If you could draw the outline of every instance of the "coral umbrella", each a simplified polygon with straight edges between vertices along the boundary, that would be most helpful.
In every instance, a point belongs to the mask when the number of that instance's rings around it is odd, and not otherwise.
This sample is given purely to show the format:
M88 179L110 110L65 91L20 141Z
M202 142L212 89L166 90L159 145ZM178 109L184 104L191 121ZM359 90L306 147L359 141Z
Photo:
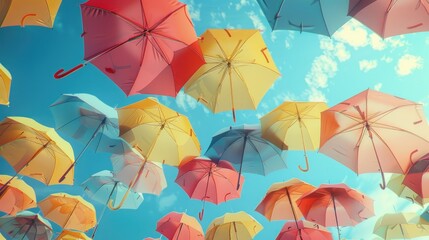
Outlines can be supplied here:
M374 226L374 233L384 239L407 239L421 237L425 237L429 236L429 223L423 219L415 213L393 213L385 214L377 220Z
M371 29L376 33L383 38L404 34L426 31L429 31L429 20L428 16L429 10L429 3L425 0L397 0L393 1L389 0L351 0L350 2L349 15L353 17Z
M11 84L12 77L9 71L1 64L0 65L0 104L5 105L9 105L9 99Z
M36 196L34 189L30 186L20 179L13 179L0 193L0 211L7 213L9 215L15 215L19 212L26 209L37 207L37 203ZM0 175L0 186L2 186L12 177L7 175Z
M215 240L219 239L226 240L250 240L254 238L264 227L258 222L250 215L242 211L235 213L227 213L221 217L214 219L207 228L205 240Z
M415 162L409 169L405 175L404 179L403 180L403 184L408 187L413 191L418 194L421 198L426 199L424 198L429 198L429 192L427 188L427 186L429 183L428 177L429 175L429 154L426 154Z
M268 140L283 150L303 150L306 163L306 167L303 168L299 166L300 170L305 172L309 170L308 158L306 151L309 150L316 150L320 144L320 113L329 107L323 102L285 102L275 109L261 118L260 118L262 133L262 137Z
M46 218L56 223L64 229L70 230L71 229L81 231L86 231L89 229L94 227L96 223L96 213L95 209L92 204L83 199L82 197L70 195L66 193L55 193L50 195L46 198L38 203L39 207Z
M232 111L235 123L235 109L255 109L265 94L280 75L278 70L266 46L259 30L253 29L248 30L236 29L210 29L200 36L199 42L206 62L192 77L185 85L185 92L202 103L214 113L226 111Z
M77 231L67 230L63 230L56 239L57 240L92 240L92 238L88 237L85 233Z
M237 181L237 190L240 186L240 178L242 171L256 174L265 175L277 170L280 170L286 168L286 164L283 159L281 150L271 143L261 137L261 131L259 126L249 125L244 125L239 127L232 127L222 130L213 137L209 147L205 154L208 157L214 161L225 160L231 162L235 169L239 169L239 175Z
M217 164L207 159L199 158L195 158L178 167L179 171L175 181L188 195L190 198L202 200L203 204L202 210L199 214L199 220L203 219L205 203L206 201L218 204L240 197L242 187L238 191L236 188L235 181L238 176L238 174L230 163L222 160ZM241 176L240 185L243 185L244 180Z
M321 113L321 145L318 151L338 161L358 174L380 171L382 179L381 189L386 187L384 172L399 173L405 173L409 168L414 160L425 154L425 150L429 148L429 128L421 105L408 100L380 92L368 89L336 105Z
M0 124L0 154L14 169L16 173L13 177L0 188L0 192L18 174L25 175L31 177L48 185L59 184L59 180L61 176L74 161L74 154L71 145L59 136L54 129L40 124L33 119L22 117L6 117ZM74 171L65 178L62 184L73 184L73 179Z
M53 234L53 230L51 224L45 219L38 214L33 213L28 211L23 211L14 216L4 216L0 217L0 230L7 234L12 239L51 239Z
M20 26L22 27L31 25L34 26L40 26L49 28L53 27L56 16L62 1L63 0L41 0L23 1L5 0L1 2L0 21L0 27L15 26Z
M196 219L184 213L170 212L170 213L161 218L157 223L156 231L160 233L170 240L204 240L204 234L200 224Z
M276 238L276 240L311 240L315 239L320 240L332 240L332 234L325 228L317 224L303 220L299 220L296 225L294 222L288 222L284 225L279 234Z
M405 176L406 175L400 174L392 174L392 175L388 183L387 182L387 187L391 190L398 196L411 201L418 204L423 207L426 203L429 203L429 198L423 198L421 197L415 192L411 189L405 185L403 183Z
M349 0L340 0L336 1L322 0L314 1L316 0L283 0L279 1L257 0L273 31L274 30L293 30L301 32L307 32L331 36L344 24L352 18L348 14Z
M81 4L85 53L85 62L65 72L61 69L55 73L55 78L61 78L81 68L89 63L93 64L111 79L128 95L140 93L176 96L179 90L192 75L204 62L192 22L187 10L186 5L176 0L162 0L158 1L148 0L90 0Z
M373 204L373 200L361 193L351 188L344 184L321 184L318 188L300 197L296 202L305 219L318 223L326 227L331 226L336 226L338 233L338 239L341 239L339 226L353 226L374 215Z

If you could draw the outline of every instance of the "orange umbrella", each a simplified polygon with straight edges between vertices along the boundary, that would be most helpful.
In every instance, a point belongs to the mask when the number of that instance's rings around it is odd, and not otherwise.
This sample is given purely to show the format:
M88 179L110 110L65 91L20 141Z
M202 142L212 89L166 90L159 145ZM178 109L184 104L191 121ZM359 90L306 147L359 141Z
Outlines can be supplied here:
M8 214L15 216L19 212L26 209L37 207L36 200L36 196L33 188L25 183L22 179L13 179L0 193L0 210ZM11 179L11 176L5 175L0 175L0 186L2 186Z
M427 154L421 158L411 166L411 167L406 174L403 180L403 184L419 195L422 199L429 198L429 192L428 188L429 180L428 178L429 174L429 154Z
M201 226L198 221L194 218L184 213L170 212L170 213L161 218L157 223L156 231L160 233L170 240L204 240L204 234Z
M56 239L57 240L92 240L92 238L88 237L85 233L77 231L65 230L64 229Z

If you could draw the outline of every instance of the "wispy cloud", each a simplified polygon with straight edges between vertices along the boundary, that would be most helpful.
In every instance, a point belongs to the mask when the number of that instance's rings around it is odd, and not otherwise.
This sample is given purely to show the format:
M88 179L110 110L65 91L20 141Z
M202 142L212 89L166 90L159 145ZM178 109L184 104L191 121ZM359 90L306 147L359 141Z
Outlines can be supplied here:
M375 60L362 60L360 61L359 62L359 67L361 71L366 72L367 72L377 67L377 61Z
M247 14L251 20L254 27L262 31L265 31L265 26L262 22L262 21L259 16L260 15L258 15L253 11L249 12Z
M414 70L421 69L423 65L423 59L422 57L409 54L405 54L399 59L395 68L396 72L399 76L405 76L411 74Z
M189 110L195 109L197 107L198 103L195 99L190 96L186 94L182 91L181 91L177 94L176 99L176 103L178 106L178 107L182 109L186 112Z
M167 209L174 205L177 202L178 198L175 194L171 194L164 197L161 197L158 202L158 209L161 213L162 212Z

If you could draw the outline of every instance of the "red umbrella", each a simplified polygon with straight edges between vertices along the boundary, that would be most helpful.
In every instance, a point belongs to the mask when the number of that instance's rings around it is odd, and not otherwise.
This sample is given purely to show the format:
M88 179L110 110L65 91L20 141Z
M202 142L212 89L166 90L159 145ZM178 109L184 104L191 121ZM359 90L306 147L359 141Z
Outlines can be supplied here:
M297 205L306 219L322 225L326 227L333 226L337 226L338 236L340 240L340 233L339 226L353 226L374 215L373 204L373 200L370 198L344 184L322 184L316 189L304 195L297 200Z
M198 221L194 218L184 213L171 212L159 220L157 224L156 231L164 235L167 239L172 240L204 240L204 235L201 226Z
M403 184L412 190L416 193L422 198L429 198L429 190L428 186L429 182L429 153L428 153L413 164L406 174L403 181Z
M426 0L351 0L349 7L349 15L360 21L382 37L385 38L397 35L417 32L428 31L429 29L429 2Z
M81 68L87 64L92 63L110 78L128 95L140 93L176 96L179 90L199 67L205 63L197 39L194 28L185 5L175 0L91 0L81 5L83 28L83 34L85 46L85 62L65 72L63 68L55 73L55 78L61 78Z
M332 234L324 227L314 223L305 220L297 221L297 225L293 222L288 222L284 225L279 234L276 238L276 240L315 240L313 239L322 240L332 240ZM300 236L301 233L301 238Z
M230 163L226 161L221 161L217 164L207 159L197 158L187 162L179 167L179 172L175 182L188 194L190 198L197 199L201 199L203 203L202 211L198 214L201 221L204 214L204 207L206 201L218 204L232 199L239 198L241 193L242 188L236 189L236 180L238 177L238 173ZM244 183L244 178L240 176L240 185Z

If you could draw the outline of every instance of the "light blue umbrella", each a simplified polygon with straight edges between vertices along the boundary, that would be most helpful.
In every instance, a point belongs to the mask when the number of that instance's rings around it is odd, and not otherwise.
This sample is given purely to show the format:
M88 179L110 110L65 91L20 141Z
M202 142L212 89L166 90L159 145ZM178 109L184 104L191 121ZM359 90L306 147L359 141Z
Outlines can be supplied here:
M40 239L51 239L53 235L52 225L45 219L38 214L31 212L27 211L23 211L14 216L6 216L0 217L0 230L7 235L13 239L29 240Z
M330 36L339 28L349 20L352 18L348 16L349 0L257 0L273 31L274 30L293 30L303 32L308 32Z
M64 94L50 106L56 125L56 129L65 133L73 138L85 143L85 146L76 158L74 164L69 167L60 180L61 182L78 161L87 148L90 146L97 151L121 154L129 150L129 146L123 139L119 137L118 119L118 115L115 109L107 105L96 97L89 94Z
M121 182L113 176L112 171L104 170L94 174L88 179L81 184L84 190L90 198L104 205L101 215L98 219L98 223L95 227L91 238L93 238L97 230L99 224L103 216L107 206L111 199L115 205L123 199L126 192L129 186ZM120 209L136 209L140 206L144 199L142 194L130 191L126 199Z
M239 127L231 127L228 129L222 131L213 137L210 145L205 155L214 161L225 160L230 162L235 168L239 170L239 175L237 185L237 190L240 186L239 182L242 171L255 174L266 175L274 171L286 168L286 164L281 150L270 142L261 137L261 130L259 125L246 125Z

